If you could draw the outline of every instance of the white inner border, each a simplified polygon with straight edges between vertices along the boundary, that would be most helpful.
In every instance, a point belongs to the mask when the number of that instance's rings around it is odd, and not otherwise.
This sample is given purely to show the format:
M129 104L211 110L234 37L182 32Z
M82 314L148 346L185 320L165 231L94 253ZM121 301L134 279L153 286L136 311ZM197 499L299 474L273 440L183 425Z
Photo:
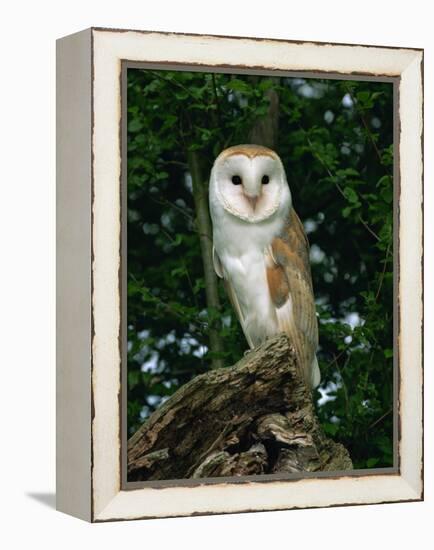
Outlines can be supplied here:
M422 492L422 372L421 342L422 308L422 145L422 55L421 51L373 47L284 42L280 41L115 31L93 29L94 54L94 119L93 142L94 161L93 246L93 301L94 337L92 342L94 415L92 427L93 439L93 520L126 519L254 510L262 510L420 499ZM400 475L328 478L239 484L225 483L192 487L149 488L121 491L119 426L120 358L118 341L120 322L119 270L120 264L120 137L121 97L120 82L121 60L213 65L231 65L290 71L329 71L337 73L363 73L381 76L401 76L399 109L401 126L399 151L401 184L399 249L400 255L400 366L401 390L399 398L401 433L399 448L401 463Z

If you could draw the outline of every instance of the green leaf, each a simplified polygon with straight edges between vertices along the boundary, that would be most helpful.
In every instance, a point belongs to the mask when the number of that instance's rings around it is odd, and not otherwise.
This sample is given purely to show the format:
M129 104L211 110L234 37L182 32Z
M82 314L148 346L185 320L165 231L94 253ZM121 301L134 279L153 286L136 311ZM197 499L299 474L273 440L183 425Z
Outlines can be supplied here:
M373 92L371 95L371 100L374 101L380 97L384 96L384 92Z
M392 185L392 177L389 175L383 175L378 181L376 185L376 187L387 186Z
M138 119L132 119L128 124L128 132L133 132L131 133L139 132L143 127L143 126L142 122Z
M182 266L171 270L171 276L174 277L185 275L186 271L184 266Z
M245 82L241 80L237 79L233 79L228 82L226 86L230 89L240 92L245 93L250 91L250 89L249 85Z
M350 167L351 168L340 169L336 171L336 175L340 177L340 178L344 178L350 176L358 177L359 176L359 172L355 169Z
M353 204L358 202L358 196L356 192L350 187L345 187L343 191L344 195L350 203L354 203Z
M391 204L393 201L393 189L392 187L388 188L390 187L386 188L383 188L380 193L382 198L383 198L386 203Z
M330 423L325 423L324 425L323 423L323 428L326 433L327 434L331 436L335 436L339 429L338 425Z

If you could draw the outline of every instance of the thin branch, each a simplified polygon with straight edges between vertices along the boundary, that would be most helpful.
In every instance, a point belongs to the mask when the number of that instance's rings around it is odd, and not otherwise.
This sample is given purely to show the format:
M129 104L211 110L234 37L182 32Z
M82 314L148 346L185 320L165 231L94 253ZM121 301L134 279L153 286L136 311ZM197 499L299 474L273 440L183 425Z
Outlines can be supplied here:
M196 219L196 226L198 230L201 250L205 284L205 291L207 307L219 311L220 305L217 276L214 269L212 255L212 228L208 204L208 194L207 183L202 172L201 160L197 152L189 150L187 154L193 186L193 196L195 205ZM212 322L209 328L209 346L210 352L217 354L221 354L224 350L222 339L219 326ZM213 356L211 360L212 368L219 368L224 366L222 358Z
M375 233L363 219L360 214L358 216L359 220L363 225L377 241L379 241L381 240L379 236Z
M215 75L213 72L211 76L212 77L212 81L214 96L214 102L216 106L218 120L220 129L223 129L222 116L220 102L220 101L217 90L217 86L216 82Z
M352 100L356 111L360 118L363 124L371 142L381 164L382 162L381 154L376 143L372 133L368 125L364 116L360 110L357 105L357 101L354 96L351 88L346 83L345 85L346 89Z
M337 178L331 171L328 167L326 163L315 149L312 142L304 129L300 126L301 130L305 133L307 141L311 149L312 153L317 159L324 168L338 190L343 197L347 200L347 198L344 193L341 187L337 182ZM359 219L363 225L376 240L380 240L379 236L376 234L362 218L359 214Z
M129 276L140 288L141 293L146 294L151 298L152 302L156 303L164 309L165 311L182 320L185 321L185 315L182 314L173 309L170 305L157 296L147 291L147 287L142 284L134 275L130 273ZM194 330L204 336L204 332L199 327L206 329L207 323L200 321L195 315L195 322L189 320L190 325L194 326Z
M177 205L166 199L162 200L161 199L157 199L151 196L151 200L157 204L163 205L164 206L168 206L176 210L191 221L194 225L194 218L186 211L182 208Z
M188 167L188 164L185 162L173 160L167 160L163 162L165 163L163 164L167 164L179 166L185 169L189 168Z
M344 391L345 405L347 416L349 415L349 399L347 387L345 381L343 377L342 372L343 368L344 370L348 364L350 357L350 355L348 355L342 368L342 370L340 368L337 360L335 356L335 361L336 367L342 382L342 386Z
M305 134L306 138L307 141L310 147L313 154L324 168L326 171L328 175L332 180L334 184L337 188L341 195L347 200L347 198L339 184L337 183L337 179L335 175L331 172L326 163L315 149L312 142L304 129L300 127Z
M386 256L384 262L383 269L380 278L379 285L375 298L377 302L377 300L380 294L383 282L385 276L386 268L390 251L391 245L391 241L389 241L386 251Z
M384 419L390 414L393 412L393 408L390 408L389 410L372 423L368 428L368 430L372 428L382 421Z
M188 282L191 290L196 309L199 311L199 306L192 282L187 266L184 259L182 257L181 259L181 263ZM176 242L173 238L167 231L162 228L160 229L163 233L168 239L172 244Z
M178 81L174 79L175 80L170 80L166 78L162 75L153 71L150 71L150 74L159 79L170 85L176 86L182 89L190 96L196 99L189 89Z
M334 363L345 353L346 353L350 346L348 345L347 347L340 351L338 355L333 354L333 359L327 364L326 369L327 369Z

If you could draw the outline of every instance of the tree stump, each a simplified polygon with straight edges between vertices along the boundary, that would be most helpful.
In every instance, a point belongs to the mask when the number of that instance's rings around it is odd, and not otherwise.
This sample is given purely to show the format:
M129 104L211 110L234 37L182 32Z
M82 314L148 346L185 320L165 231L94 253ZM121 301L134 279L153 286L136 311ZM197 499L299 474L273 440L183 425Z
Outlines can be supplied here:
M196 377L182 387L154 413L128 441L128 481L139 481L306 472L352 470L352 463L346 448L326 437L316 417L310 389L306 386L297 363L296 356L287 335L281 334L267 341L247 355L232 367L216 369Z

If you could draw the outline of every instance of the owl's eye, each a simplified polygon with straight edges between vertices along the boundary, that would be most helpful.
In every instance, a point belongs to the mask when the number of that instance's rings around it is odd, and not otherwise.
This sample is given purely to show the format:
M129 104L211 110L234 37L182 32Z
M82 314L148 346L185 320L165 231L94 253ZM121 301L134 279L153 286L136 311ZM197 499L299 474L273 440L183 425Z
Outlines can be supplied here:
M234 185L240 185L242 182L242 180L240 176L238 175L234 175L231 180Z
M264 175L262 178L261 183L265 185L266 184L268 184L270 180L268 175Z

